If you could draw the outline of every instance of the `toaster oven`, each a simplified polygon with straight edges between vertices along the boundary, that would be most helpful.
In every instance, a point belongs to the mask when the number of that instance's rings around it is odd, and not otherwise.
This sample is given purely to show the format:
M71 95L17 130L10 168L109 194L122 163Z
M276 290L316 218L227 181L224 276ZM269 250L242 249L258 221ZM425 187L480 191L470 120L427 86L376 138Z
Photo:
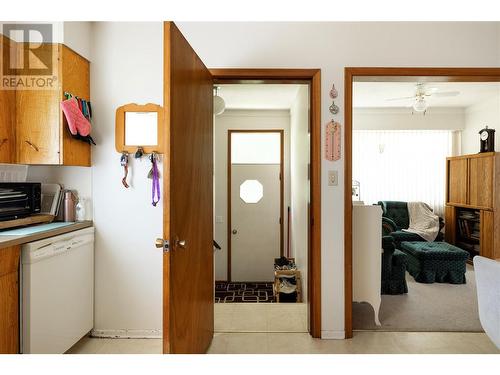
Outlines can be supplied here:
M40 213L41 209L41 183L0 183L0 221L12 220L29 216L33 214Z

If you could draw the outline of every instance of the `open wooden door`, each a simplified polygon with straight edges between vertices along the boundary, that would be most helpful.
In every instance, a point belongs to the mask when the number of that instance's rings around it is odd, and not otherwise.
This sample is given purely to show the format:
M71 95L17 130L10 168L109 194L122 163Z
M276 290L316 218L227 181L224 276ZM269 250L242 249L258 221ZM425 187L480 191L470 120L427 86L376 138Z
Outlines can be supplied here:
M163 168L164 186L164 237L165 243L163 267L163 353L205 353L210 344L213 336L214 311L213 236L213 86L211 74L172 21L164 23L164 74L165 148Z

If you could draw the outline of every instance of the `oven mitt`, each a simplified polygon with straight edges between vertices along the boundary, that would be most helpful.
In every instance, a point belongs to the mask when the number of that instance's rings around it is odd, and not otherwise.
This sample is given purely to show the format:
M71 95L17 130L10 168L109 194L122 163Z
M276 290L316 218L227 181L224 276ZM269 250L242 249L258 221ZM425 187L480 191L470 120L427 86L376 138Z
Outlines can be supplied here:
M68 125L70 132L74 135L78 134L84 137L89 136L91 129L91 125L87 118L83 115L81 111L78 103L75 97L61 102L61 108L67 120Z

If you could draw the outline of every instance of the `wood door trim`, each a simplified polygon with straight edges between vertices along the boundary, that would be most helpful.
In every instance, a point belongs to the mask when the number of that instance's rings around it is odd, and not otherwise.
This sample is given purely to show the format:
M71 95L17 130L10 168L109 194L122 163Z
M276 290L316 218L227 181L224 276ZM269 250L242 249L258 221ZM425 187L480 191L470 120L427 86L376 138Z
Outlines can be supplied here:
M236 68L232 69L209 69L213 77L214 83L278 83L275 81L281 81L286 84L295 83L309 83L315 75L321 71L318 69L293 69L269 68L257 69Z
M407 67L346 67L344 73L344 83L345 129L344 133L345 141L344 172L345 176L344 185L344 267L345 277L344 281L345 307L345 336L350 339L353 335L352 320L352 297L353 293L352 284L352 198L351 194L352 184L352 92L353 82L362 81L380 82L397 81L408 81L408 77L412 77L412 80L439 82L500 82L500 68L429 68Z
M309 245L308 254L308 273L309 327L310 334L316 338L321 338L321 156L322 152L321 143L321 69L230 69L209 69L213 77L214 83L280 83L287 84L304 83L309 85L310 117L310 190L308 240Z
M232 237L232 204L231 206L232 192L231 185L232 181L231 160L231 135L234 133L280 133L280 256L283 256L284 252L284 222L283 218L284 210L284 129L228 129L227 137L227 216L228 220L227 231L227 247L228 251L227 256L227 281L232 282L231 273L231 251L232 247L231 243Z

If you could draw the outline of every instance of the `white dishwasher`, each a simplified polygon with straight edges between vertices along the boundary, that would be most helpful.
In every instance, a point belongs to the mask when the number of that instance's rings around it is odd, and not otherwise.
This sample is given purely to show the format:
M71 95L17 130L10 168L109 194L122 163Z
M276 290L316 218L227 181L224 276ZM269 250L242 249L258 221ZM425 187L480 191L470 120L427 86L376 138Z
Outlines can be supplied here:
M21 353L34 353L53 354L65 352L93 328L94 280L94 227L84 229L26 244L22 248L22 260L21 279L22 287L21 310Z

